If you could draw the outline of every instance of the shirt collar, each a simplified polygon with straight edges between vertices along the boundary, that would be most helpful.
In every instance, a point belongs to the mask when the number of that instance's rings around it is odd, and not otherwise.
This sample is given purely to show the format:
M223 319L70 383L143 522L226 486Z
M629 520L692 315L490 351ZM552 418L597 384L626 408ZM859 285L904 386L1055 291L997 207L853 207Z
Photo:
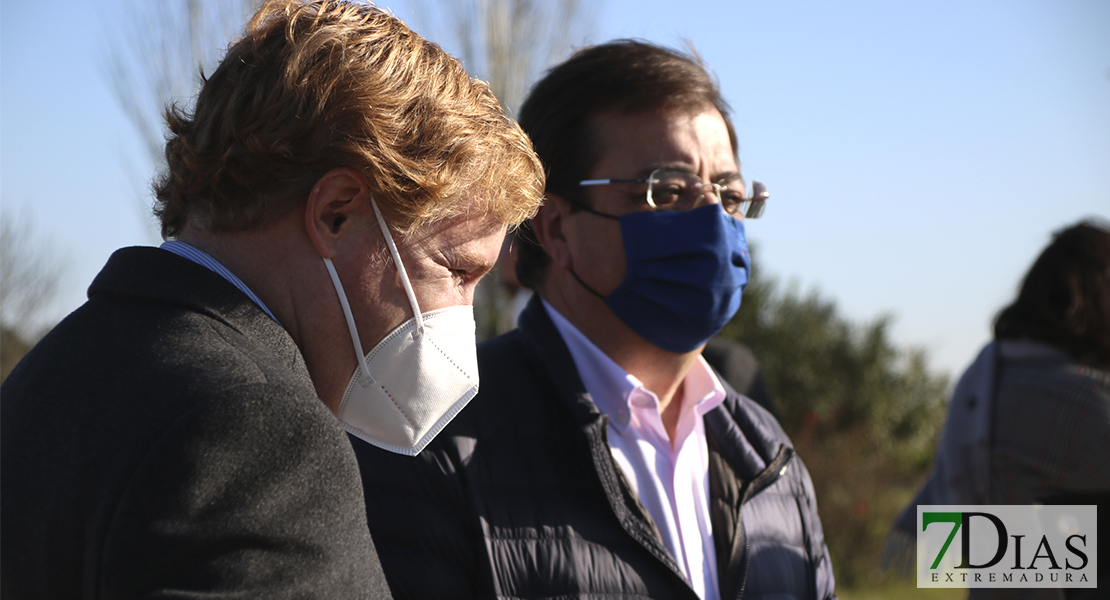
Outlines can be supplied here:
M245 294L276 322L280 323L264 303L239 278L211 256L199 249L184 242L173 240L162 242L160 248L192 261L211 270L224 278Z
M583 384L599 410L610 417L610 422L621 432L629 425L631 410L630 402L634 393L637 398L650 398L657 407L658 400L655 394L645 388L640 380L622 368L603 352L543 298L541 298L544 308L570 351ZM700 417L722 403L726 395L724 388L705 360L700 356L683 380L685 402L683 412L692 406ZM698 399L691 406L689 399Z

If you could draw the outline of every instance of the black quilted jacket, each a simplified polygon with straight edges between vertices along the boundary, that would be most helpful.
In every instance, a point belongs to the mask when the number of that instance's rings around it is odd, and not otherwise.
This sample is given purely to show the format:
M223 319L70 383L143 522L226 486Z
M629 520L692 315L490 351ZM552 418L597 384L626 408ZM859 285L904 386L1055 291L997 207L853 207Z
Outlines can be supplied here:
M533 301L521 316L520 328L479 346L481 392L425 451L415 458L389 454L352 437L366 489L369 524L395 598L445 599L462 598L615 598L697 599L611 456L606 438L607 420L585 391L568 350L538 300ZM709 440L711 509L722 598L832 598L834 582L809 475L778 424L763 408L730 390L725 403L705 416Z

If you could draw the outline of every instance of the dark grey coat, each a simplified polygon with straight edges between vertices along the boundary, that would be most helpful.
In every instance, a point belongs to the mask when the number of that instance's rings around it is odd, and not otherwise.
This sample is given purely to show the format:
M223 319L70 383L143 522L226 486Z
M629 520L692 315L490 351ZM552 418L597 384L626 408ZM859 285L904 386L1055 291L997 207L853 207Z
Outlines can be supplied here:
M78 598L93 599L152 597L259 598L389 598L367 527L355 458L336 419L317 398L301 354L287 332L230 283L202 266L157 248L127 248L115 253L89 289L89 301L59 324L19 364L0 390L0 474L2 478L0 572L4 599Z
M366 488L369 521L394 597L412 599L495 598L652 598L663 600L696 598L613 459L606 438L607 422L583 387L566 346L537 299L521 314L520 328L479 346L480 393L418 458L394 456L359 441L354 442L364 480L375 482ZM776 421L763 409L729 389L727 401L704 417L709 440L711 513L722 598L830 598L833 594L833 576L808 473Z

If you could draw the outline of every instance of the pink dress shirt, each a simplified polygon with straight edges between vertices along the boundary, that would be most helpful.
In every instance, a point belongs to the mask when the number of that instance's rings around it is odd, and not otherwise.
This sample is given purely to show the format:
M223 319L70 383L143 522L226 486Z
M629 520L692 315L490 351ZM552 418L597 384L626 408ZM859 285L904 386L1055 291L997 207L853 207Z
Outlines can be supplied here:
M570 322L544 300L544 306L570 351L584 386L601 412L609 416L608 440L612 455L657 526L667 547L702 600L719 600L718 579L709 508L708 473L708 452L703 415L724 402L725 390L701 356L683 381L683 400L673 442L669 438L662 423L657 396L603 353Z

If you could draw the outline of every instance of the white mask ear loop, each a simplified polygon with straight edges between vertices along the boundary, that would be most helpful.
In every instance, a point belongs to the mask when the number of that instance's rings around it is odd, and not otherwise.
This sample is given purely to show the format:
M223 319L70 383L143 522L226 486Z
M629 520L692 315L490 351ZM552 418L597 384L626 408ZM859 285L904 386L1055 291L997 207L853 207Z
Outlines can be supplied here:
M404 266L400 258L398 251L380 210L375 201L371 198L373 208L384 237L397 268L405 291L411 305L413 311L416 326L413 335L414 339L424 336L424 326L421 313Z
M327 258L322 258L330 275L339 297L342 309L347 322L355 352L357 358L364 376L360 383L365 387L374 384L375 380L370 373L368 368L357 329L353 317L346 295L333 264L331 260Z

